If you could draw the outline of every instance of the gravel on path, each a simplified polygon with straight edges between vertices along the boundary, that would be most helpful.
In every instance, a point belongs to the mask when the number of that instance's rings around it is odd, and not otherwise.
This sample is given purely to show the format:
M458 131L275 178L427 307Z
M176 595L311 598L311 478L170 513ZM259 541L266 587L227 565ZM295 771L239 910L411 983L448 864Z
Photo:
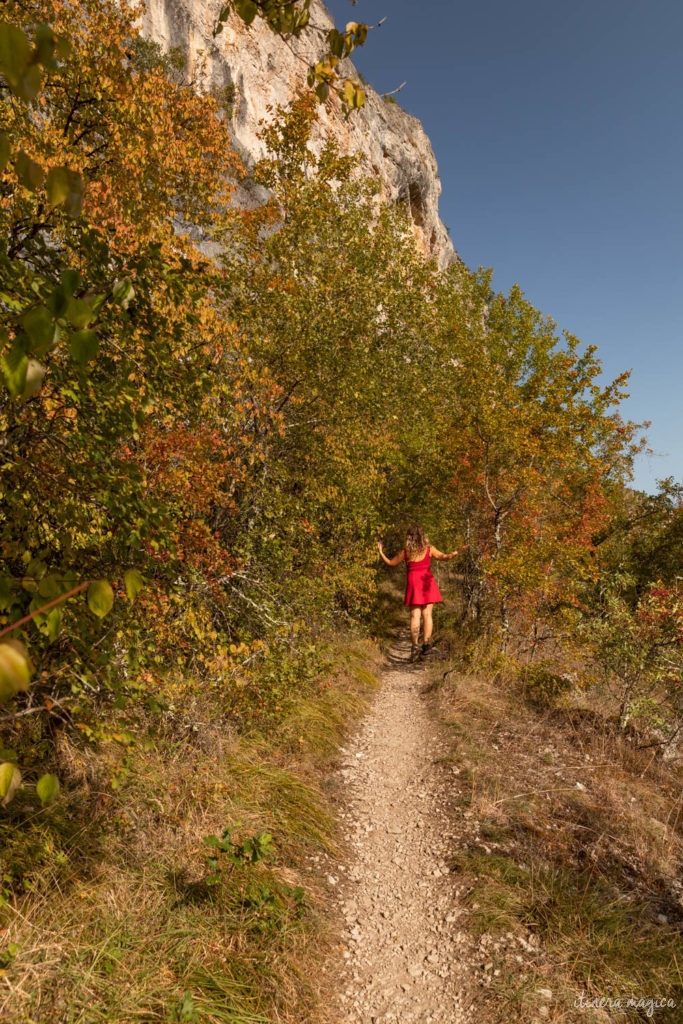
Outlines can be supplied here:
M346 1024L464 1024L475 1019L471 996L470 936L458 927L463 908L458 903L454 881L446 861L454 811L449 805L449 771L445 758L449 748L421 693L426 679L421 667L407 664L408 642L399 638L389 655L393 666L385 672L372 710L343 752L344 760L340 773L345 795L341 816L351 853L338 887L340 907L345 923L339 1018Z

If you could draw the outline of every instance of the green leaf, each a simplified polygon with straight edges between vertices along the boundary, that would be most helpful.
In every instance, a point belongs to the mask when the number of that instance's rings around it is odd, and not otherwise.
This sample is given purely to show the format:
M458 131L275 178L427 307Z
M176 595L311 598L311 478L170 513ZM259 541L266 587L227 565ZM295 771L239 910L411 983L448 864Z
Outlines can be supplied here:
M10 154L10 145L8 137L5 133L0 133L0 171L3 171L9 162Z
M0 25L0 71L5 77L12 92L28 103L35 99L42 83L42 72L35 60L39 55L39 50L34 54L28 38L20 28L3 21Z
M56 206L63 204L68 215L72 217L78 216L81 212L83 196L83 183L80 173L63 166L58 166L50 169L47 176L46 187L48 200L51 205Z
M17 692L25 692L29 687L31 677L33 673L33 667L25 647L20 641L11 639L0 643L0 702L10 698ZM14 692L9 697L5 696L11 688Z
M90 362L96 357L99 347L99 340L95 332L91 330L82 330L74 333L69 340L69 350L72 357L77 364L83 366Z
M61 607L55 607L48 612L40 615L33 620L41 633L51 641L55 640L59 634L61 628L62 618L62 611Z
M355 46L362 46L366 42L369 29L367 23L348 23L346 27L347 31L351 31L354 37Z
M16 92L31 57L31 45L25 33L17 27L3 21L0 25L0 70L4 75L11 89Z
M328 34L328 41L330 52L338 58L342 58L344 53L345 43L343 35L333 28Z
M69 193L70 186L68 169L61 166L52 167L48 173L46 181L46 190L49 203L53 206L57 206L64 202Z
M16 172L20 183L30 190L35 191L42 183L44 179L44 171L41 165L34 161L22 150L17 155L14 163Z
M7 793L13 777L15 765L10 762L3 762L0 766L0 798L4 798Z
M186 1024L198 1024L200 1019L198 1015L196 1004L190 992L185 992L180 1002L175 1009L174 1017L181 1022L186 1022Z
M20 339L16 339L8 354L1 359L0 365L11 397L15 398L22 394L25 387L28 367L28 360L25 349L25 345Z
M9 762L6 762L0 765L0 798L2 798L2 806L7 806L21 784L22 778L20 771L15 765Z
M38 587L38 593L40 596L48 599L57 597L62 592L57 581L58 578L56 573L47 573L40 581Z
M12 576L0 576L0 611L6 611L10 609L14 602L14 597L13 592L15 581Z
M81 280L81 276L78 270L74 268L67 268L60 273L60 282L69 297L73 297L80 285Z
M47 565L41 558L32 558L28 564L26 569L26 573L22 581L22 587L30 593L38 593L39 584L47 570Z
M364 105L365 99L365 93L358 83L349 79L344 82L342 93L342 98L345 104L352 109L357 109Z
M82 328L87 326L93 318L94 314L90 303L84 299L70 298L66 313L66 318L76 327Z
M105 580L100 580L92 582L87 591L87 602L90 609L97 617L103 618L111 611L114 601L114 594L111 585Z
M42 74L41 70L37 64L29 64L23 73L16 89L14 90L19 97L27 102L34 100L37 96L42 84Z
M67 170L69 185L69 189L66 197L64 201L64 208L68 216L72 218L78 217L81 213L84 195L84 185L82 177L79 172L72 170Z
M46 306L35 306L27 311L22 318L22 325L31 342L30 349L39 352L47 351L53 344L55 340L56 326L51 312Z
M242 19L247 26L251 25L255 18L258 11L257 5L251 0L234 0L234 6L237 13Z
M87 297L87 300L90 305L94 317L95 317L108 297L107 293L103 292L94 294L90 293Z
M53 70L57 66L54 57L57 40L55 35L48 25L44 24L40 24L37 28L34 41L35 43L35 52L34 59L46 68Z
M144 578L138 570L134 569L129 569L124 573L125 588L128 599L132 604L135 601L138 594L144 585Z
M64 316L68 307L69 295L64 286L58 284L51 292L46 301L47 307L56 318L60 318Z
M59 779L53 774L44 774L38 781L36 785L36 792L43 806L53 801L59 793L60 789Z
M224 846L217 836L213 835L209 835L202 840L206 846L223 850Z
M131 280L127 277L115 283L112 290L112 297L114 301L120 304L123 308L127 308L135 293Z

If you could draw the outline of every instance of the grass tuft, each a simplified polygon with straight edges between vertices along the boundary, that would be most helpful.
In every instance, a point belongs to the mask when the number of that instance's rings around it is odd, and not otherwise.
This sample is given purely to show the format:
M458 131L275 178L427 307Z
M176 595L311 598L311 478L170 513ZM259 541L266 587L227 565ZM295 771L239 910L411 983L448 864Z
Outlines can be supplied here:
M496 969L480 1008L481 1018L520 1022L547 1016L556 1021L590 1020L589 1012L573 1003L582 991L589 997L672 999L675 1007L656 1009L654 1020L675 1021L683 1003L680 944L683 910L680 882L683 853L683 822L680 813L680 774L677 765L653 759L650 751L638 752L615 731L605 708L559 707L554 690L550 700L524 701L514 678L494 680L453 671L437 695L437 707L450 741L449 761L454 774L453 805L461 809L451 865L470 911L469 924L492 954ZM538 989L553 991L553 1001L540 1013ZM642 1019L616 1015L613 1020ZM452 639L457 664L457 638Z
M224 1024L322 1024L326 1012L319 988L327 948L324 884L308 864L335 845L336 818L320 782L373 685L359 669L366 660L375 667L380 657L371 643L338 644L330 656L333 668L316 693L306 692L270 735L234 733L212 702L211 692L193 705L193 729L150 721L146 740L126 749L99 750L97 758L63 738L63 795L53 807L23 819L20 802L3 824L5 889L0 976L0 1020L5 1024L167 1024L178 1021ZM237 844L265 830L274 837L275 859L234 866L223 853L212 868L204 838L230 827Z

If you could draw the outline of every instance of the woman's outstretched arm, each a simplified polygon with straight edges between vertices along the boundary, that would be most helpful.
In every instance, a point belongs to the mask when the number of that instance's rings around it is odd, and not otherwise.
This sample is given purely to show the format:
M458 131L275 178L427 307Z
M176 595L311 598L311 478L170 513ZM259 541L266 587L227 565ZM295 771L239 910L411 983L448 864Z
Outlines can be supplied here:
M378 549L381 557L386 565L394 567L404 560L404 550L401 551L390 560L384 553L381 541L378 544Z
M430 552L432 559L445 561L452 560L468 548L468 544L464 544L462 547L451 553L445 554L432 545L430 545Z

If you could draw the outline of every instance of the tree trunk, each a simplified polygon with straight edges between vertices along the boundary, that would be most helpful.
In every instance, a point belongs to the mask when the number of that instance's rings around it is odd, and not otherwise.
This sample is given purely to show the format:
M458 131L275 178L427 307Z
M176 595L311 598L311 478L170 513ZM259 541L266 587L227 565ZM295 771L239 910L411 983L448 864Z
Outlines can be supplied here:
M619 710L619 728L623 733L630 718L631 704L631 697L633 690L633 683L629 681L626 685L622 693L622 697Z

